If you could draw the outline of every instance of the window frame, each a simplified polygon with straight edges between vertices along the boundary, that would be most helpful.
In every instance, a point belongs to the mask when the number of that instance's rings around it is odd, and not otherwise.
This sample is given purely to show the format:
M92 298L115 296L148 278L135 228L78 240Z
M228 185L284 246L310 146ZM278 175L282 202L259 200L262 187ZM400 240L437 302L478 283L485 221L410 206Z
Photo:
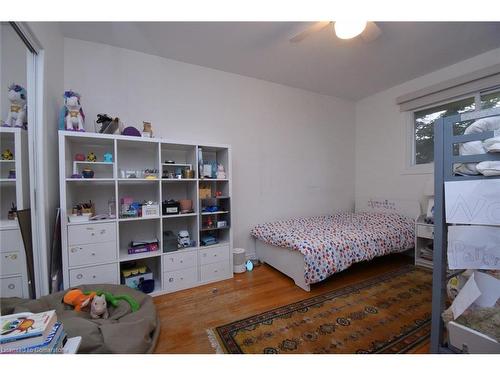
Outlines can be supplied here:
M421 107L408 111L402 113L405 132L404 130L405 142L405 161L402 174L434 174L434 162L420 164L416 164L415 145L415 133L414 129L415 123L415 113L420 111L466 99L469 98L474 98L475 106L475 111L481 110L481 95L482 95L498 91L499 87L493 87L484 90L478 91L461 96L452 98L448 100L437 102L427 106Z

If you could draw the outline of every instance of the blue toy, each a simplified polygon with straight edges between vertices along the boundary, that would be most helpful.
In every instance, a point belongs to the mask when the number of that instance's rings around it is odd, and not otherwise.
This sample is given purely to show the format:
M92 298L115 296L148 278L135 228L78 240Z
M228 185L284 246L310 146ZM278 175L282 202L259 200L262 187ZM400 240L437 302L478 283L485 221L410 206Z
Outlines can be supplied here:
M113 155L110 153L105 153L103 156L104 163L105 162L112 163L113 161Z
M247 271L252 271L253 269L253 262L250 260L249 259L246 263L246 267Z

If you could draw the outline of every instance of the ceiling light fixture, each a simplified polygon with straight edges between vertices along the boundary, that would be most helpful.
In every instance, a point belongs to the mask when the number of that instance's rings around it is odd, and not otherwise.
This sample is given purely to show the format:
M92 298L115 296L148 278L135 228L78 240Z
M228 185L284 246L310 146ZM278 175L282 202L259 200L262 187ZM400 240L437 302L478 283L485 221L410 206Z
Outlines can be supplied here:
M334 21L334 29L337 37L341 39L350 39L355 37L362 33L365 30L367 23L366 21Z

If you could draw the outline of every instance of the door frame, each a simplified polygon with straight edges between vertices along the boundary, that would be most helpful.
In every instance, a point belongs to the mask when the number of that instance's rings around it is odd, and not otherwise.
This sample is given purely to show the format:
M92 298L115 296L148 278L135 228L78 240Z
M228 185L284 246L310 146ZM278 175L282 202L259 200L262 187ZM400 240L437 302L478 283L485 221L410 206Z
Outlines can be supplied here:
M30 198L33 252L35 275L35 286L36 298L49 293L49 270L46 227L46 203L44 199L46 187L43 182L44 178L43 174L45 169L44 162L43 138L44 118L44 52L43 47L26 22L8 22L27 46L27 89L28 103L27 114L30 121L28 129L30 190ZM35 157L36 154L43 157Z

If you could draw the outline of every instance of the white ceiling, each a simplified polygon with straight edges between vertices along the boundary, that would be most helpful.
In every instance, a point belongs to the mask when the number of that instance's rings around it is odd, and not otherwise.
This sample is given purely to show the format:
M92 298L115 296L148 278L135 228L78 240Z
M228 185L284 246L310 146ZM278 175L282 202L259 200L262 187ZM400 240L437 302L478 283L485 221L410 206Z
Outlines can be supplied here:
M329 27L297 44L293 44L288 41L290 37L308 27L310 23L274 22L227 23L217 22L208 23L198 22L181 23L177 22L151 23L143 22L122 22L62 23L63 34L67 37L102 43L247 76L347 99L357 100L411 79L500 46L500 23L444 22L377 22L383 34L376 40L366 44L360 37L349 40L337 39Z

